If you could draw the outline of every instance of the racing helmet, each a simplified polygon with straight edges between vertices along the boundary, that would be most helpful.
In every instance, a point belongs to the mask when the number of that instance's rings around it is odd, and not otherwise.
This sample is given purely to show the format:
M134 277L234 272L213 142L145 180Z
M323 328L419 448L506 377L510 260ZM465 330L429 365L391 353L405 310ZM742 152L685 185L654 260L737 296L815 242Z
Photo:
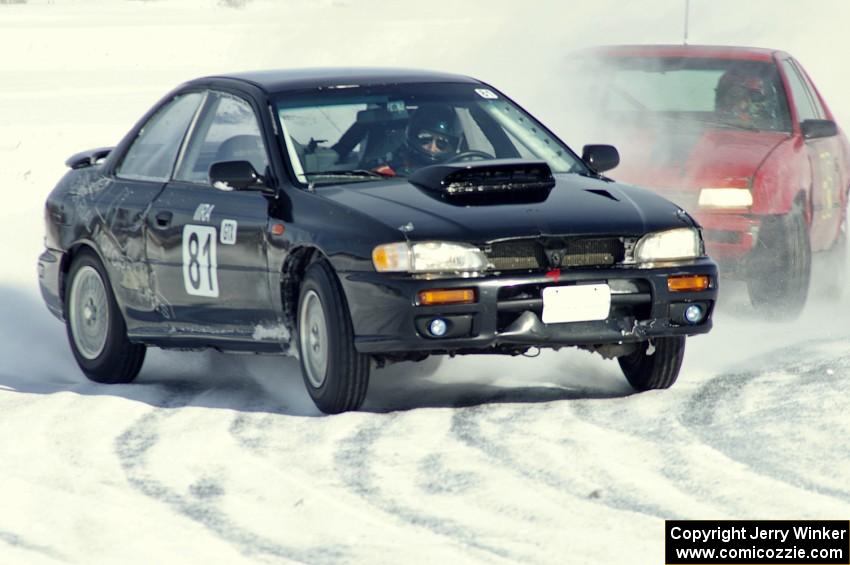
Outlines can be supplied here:
M406 144L413 155L420 157L427 162L440 162L457 153L462 135L461 127L455 111L451 106L438 104L422 104L411 117L407 126L406 137Z
M744 73L739 70L729 70L718 81L715 93L715 108L717 112L726 114L745 113L755 114L762 107L767 97L766 86L763 78Z

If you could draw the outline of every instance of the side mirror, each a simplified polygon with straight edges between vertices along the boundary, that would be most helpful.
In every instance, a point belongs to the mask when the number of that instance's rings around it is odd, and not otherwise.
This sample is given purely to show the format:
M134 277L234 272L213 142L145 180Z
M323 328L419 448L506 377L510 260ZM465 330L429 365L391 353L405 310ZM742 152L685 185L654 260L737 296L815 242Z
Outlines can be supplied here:
M809 139L837 136L838 132L837 124L831 120L826 120L808 119L801 122L801 130L804 138Z
M620 160L619 154L616 148L610 145L585 145L583 148L582 159L592 170L598 173L613 169L619 164Z
M264 177L257 172L249 161L226 161L213 163L209 169L209 179L213 187L223 190L264 190L266 186Z

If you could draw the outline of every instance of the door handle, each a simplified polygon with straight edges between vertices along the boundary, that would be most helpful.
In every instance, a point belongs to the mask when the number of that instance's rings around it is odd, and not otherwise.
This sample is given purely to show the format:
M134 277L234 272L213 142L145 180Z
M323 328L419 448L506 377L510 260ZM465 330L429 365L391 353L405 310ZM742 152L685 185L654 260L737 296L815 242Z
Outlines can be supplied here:
M161 227L165 227L169 225L173 217L173 213L169 211L161 211L156 214L155 219L157 226Z

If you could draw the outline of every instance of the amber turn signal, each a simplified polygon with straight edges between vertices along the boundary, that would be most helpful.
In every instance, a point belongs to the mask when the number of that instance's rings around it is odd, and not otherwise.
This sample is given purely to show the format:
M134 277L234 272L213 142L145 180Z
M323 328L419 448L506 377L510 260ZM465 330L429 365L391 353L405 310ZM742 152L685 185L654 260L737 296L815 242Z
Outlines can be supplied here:
M710 278L705 275L687 275L683 276L669 276L667 279L667 284L669 292L699 291L703 291L709 288Z
M418 305L424 305L467 304L476 302L475 289L441 289L439 290L427 290L418 292Z

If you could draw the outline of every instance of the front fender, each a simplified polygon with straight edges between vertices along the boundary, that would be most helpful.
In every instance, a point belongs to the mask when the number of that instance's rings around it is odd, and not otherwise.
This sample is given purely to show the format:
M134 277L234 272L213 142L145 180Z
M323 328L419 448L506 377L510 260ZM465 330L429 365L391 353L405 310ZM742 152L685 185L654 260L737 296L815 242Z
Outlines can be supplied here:
M763 161L754 175L752 184L753 200L752 213L759 215L784 215L791 211L800 192L804 192L806 204L810 203L811 193L812 171L805 145L800 137L795 137L778 145ZM807 213L811 206L807 206Z

